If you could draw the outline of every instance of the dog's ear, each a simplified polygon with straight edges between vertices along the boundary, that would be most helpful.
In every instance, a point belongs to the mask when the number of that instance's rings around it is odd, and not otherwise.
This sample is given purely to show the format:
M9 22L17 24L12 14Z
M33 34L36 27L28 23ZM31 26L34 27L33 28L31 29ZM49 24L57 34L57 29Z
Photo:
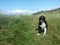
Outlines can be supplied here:
M46 20L46 19L43 15L43 19Z
M39 22L41 20L45 20L46 19L45 16L40 16L39 18Z

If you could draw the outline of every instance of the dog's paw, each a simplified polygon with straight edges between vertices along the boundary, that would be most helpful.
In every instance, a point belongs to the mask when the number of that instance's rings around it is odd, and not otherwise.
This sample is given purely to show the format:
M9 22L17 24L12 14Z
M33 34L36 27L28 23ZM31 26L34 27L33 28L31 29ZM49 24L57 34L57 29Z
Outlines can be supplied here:
M39 36L41 34L38 33L37 35Z
M37 30L35 28L32 30Z

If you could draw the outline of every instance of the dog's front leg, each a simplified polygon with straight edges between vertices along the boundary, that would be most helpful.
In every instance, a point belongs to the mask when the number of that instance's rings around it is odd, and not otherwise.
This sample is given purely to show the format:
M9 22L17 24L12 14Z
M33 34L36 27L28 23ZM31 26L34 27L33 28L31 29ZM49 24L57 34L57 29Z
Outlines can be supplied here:
M44 28L44 32L43 36L45 36L47 30L48 29Z

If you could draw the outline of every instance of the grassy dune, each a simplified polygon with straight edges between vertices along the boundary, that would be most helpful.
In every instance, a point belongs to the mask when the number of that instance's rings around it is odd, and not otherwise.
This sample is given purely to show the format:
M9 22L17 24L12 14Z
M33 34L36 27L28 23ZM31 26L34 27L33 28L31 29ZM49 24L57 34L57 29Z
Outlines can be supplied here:
M51 15L45 16L47 18L48 24L49 27L46 35L44 37L42 34L39 36L37 36L38 31L33 30L36 28L37 28L38 24L38 21L39 15L32 15L26 16L28 15L22 16L23 15L19 16L4 16L0 15L0 45L60 45L60 16L56 16L55 14L55 16Z

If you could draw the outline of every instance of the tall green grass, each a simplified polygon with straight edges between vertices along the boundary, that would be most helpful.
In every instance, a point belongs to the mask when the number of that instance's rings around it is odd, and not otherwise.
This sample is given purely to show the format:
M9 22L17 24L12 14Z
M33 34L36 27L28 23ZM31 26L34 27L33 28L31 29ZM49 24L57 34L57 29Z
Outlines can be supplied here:
M42 35L42 34L39 36L37 36L38 31L33 30L36 28L37 28L38 25L38 21L39 15L38 16L34 15L30 15L26 16L28 15L14 16L4 16L0 15L0 45L60 45L60 17L59 16L55 16L51 15L45 16L47 19L48 25L49 27L47 32L45 36Z

